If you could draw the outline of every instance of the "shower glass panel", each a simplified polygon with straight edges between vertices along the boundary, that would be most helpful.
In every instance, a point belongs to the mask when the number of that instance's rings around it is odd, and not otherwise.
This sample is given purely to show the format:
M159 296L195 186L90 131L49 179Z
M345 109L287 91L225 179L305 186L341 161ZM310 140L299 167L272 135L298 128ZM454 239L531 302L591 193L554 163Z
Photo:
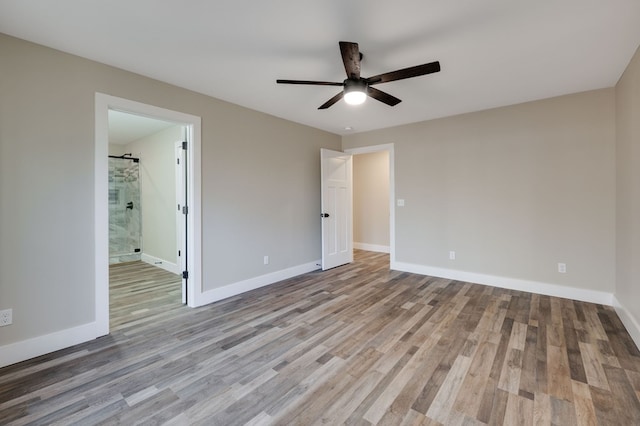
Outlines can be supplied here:
M129 261L140 260L141 250L141 226L139 162L128 158L115 158L109 157L109 255L110 263L117 263Z

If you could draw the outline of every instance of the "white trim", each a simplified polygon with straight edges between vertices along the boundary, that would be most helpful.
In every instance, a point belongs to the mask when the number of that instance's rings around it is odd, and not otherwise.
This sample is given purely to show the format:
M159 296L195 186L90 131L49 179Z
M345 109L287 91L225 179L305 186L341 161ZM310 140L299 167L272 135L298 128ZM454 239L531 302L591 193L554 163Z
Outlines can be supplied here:
M475 283L508 289L528 292L594 303L602 304L611 306L613 301L613 294L600 291L584 289L553 284L477 273L413 264L402 262L395 262L391 264L391 269L401 271L468 282Z
M395 170L394 166L395 162L394 157L394 144L392 143L364 147L344 149L344 152L354 155L385 151L389 153L389 211L389 233L390 231L389 240L390 245L387 252L390 254L390 262L391 264L395 263L395 252L396 254L395 245Z
M108 265L109 249L108 245L109 238L108 189L108 112L109 106L107 96L96 93L95 100L95 125L94 190L94 218L95 269L94 273L95 297L95 323L97 327L95 337L102 336L109 333L109 272Z
M109 332L108 287L108 211L107 206L108 170L107 166L108 142L108 113L109 109L155 118L186 126L189 131L187 156L188 168L188 195L189 205L188 226L189 230L188 245L188 268L190 275L188 282L188 307L200 306L202 292L201 213L201 118L191 115L96 92L95 98L95 246L96 322L99 326L101 336Z
M175 263L173 263L154 256L149 255L145 253L141 253L141 261L175 274L181 274L180 267Z
M316 261L288 268L245 280L209 290L203 292L201 301L203 305L211 303L268 285L300 275L320 269L321 260Z
M366 243L354 242L353 245L354 248L357 249L375 252L386 253L390 253L390 246L371 244Z
M5 345L0 346L0 368L75 345L96 338L96 330L100 329L99 325L94 322L36 337Z
M187 138L189 145L187 151L188 182L187 195L189 214L187 215L188 219L188 239L187 248L188 252L187 269L190 275L188 281L188 294L187 305L191 307L202 306L199 302L203 292L202 273L202 240L201 195L201 117L189 116L196 120L189 126L187 126L188 137Z
M633 340L638 348L640 348L640 323L623 304L619 301L615 295L613 297L613 305L619 317Z

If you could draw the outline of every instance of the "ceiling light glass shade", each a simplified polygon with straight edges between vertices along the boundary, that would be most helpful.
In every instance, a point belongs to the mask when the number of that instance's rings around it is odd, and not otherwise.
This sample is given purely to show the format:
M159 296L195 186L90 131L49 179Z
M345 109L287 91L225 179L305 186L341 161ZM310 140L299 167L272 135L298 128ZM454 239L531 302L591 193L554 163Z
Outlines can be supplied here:
M367 96L365 92L359 91L351 91L344 94L344 99L347 104L354 105L359 105L365 102Z
M356 80L348 79L344 81L344 95L343 97L346 103L352 105L358 105L364 103L367 97L367 84L361 80Z

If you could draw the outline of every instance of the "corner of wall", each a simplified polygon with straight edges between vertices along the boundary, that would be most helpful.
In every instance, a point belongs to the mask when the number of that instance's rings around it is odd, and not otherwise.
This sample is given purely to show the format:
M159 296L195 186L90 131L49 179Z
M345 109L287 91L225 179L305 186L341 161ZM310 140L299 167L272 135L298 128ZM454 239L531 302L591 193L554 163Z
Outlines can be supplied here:
M630 310L625 307L617 298L614 294L613 299L613 305L617 313L626 329L638 348L640 348L640 321L634 317Z

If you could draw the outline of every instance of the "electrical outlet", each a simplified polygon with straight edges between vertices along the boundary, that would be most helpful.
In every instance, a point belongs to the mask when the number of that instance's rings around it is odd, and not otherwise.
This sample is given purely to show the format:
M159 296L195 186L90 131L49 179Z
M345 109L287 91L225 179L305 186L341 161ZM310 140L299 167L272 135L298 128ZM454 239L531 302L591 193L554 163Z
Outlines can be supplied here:
M456 258L456 252L454 251L449 251L449 260L455 260Z
M265 255L263 260L264 264L264 265L268 265L269 263L269 256Z
M564 263L558 263L558 272L561 273L566 273L566 264Z
M4 310L0 310L0 327L3 326L7 326L12 324L12 309L8 309Z

